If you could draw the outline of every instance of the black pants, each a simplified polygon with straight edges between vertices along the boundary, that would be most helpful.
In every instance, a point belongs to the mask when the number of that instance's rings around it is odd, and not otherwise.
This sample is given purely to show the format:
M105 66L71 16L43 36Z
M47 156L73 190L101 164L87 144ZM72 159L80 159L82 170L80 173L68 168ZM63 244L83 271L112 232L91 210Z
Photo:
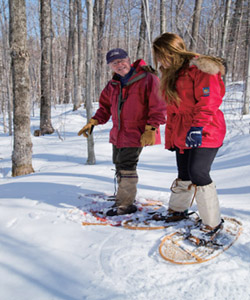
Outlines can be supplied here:
M136 170L138 161L139 161L139 157L142 150L142 147L133 147L119 148L115 148L117 147L113 145L113 163L115 164L116 168L116 172L118 172L121 170Z
M204 186L210 184L212 181L210 174L211 166L217 153L219 148L195 148L193 149L186 149L183 154L180 154L179 149L176 149L176 156L178 172L178 176L181 180L186 181L191 180L192 183L198 186Z

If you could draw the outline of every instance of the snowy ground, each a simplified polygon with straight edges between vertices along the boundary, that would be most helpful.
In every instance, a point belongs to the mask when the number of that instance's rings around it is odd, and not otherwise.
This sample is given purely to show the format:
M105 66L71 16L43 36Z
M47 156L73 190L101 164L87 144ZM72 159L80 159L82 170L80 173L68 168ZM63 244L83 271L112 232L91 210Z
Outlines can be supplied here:
M4 133L1 125L0 132L0 300L7 300L84 300L152 300L177 300L182 299L225 300L250 299L250 150L250 134L239 134L238 130L229 130L225 145L221 148L215 161L211 174L217 185L220 202L223 215L234 217L243 222L244 231L234 246L214 260L198 265L174 265L162 259L158 251L159 244L169 229L149 231L137 231L125 229L121 227L97 226L84 226L70 215L70 210L83 204L83 195L99 192L114 193L114 173L111 161L111 146L108 142L108 134L111 123L95 128L95 149L97 164L92 166L85 165L87 150L86 139L77 136L78 131L86 121L84 109L73 113L70 106L57 106L53 111L53 125L60 135L56 133L50 136L32 137L33 145L33 160L34 174L11 178L11 155L13 138ZM163 145L148 147L143 150L138 168L139 178L138 197L151 198L164 201L167 205L170 193L169 187L176 176L175 154L165 150ZM32 132L39 127L39 110L36 110L32 122ZM245 116L244 123L249 128L250 116ZM161 127L162 135L165 127Z

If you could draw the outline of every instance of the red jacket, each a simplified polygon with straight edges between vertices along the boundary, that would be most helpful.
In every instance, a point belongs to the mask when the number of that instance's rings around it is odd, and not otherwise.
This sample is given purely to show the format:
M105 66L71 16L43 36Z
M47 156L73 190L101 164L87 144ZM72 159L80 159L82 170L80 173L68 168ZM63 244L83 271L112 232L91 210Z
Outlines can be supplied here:
M99 124L103 124L107 122L112 115L113 126L110 132L110 143L114 144L117 148L130 147L141 147L140 140L141 136L145 129L146 124L151 125L158 128L160 124L165 124L165 117L166 105L159 95L159 81L157 77L150 72L146 71L144 60L138 60L132 65L135 69L133 74L125 86L121 90L121 85L119 80L116 80L116 76L110 81L108 83L100 95L99 103L99 107L93 118L97 120ZM160 142L159 130L157 130L156 144Z
M167 105L167 121L165 133L165 148L168 149L174 148L174 146L178 147L182 153L183 149L189 149L185 145L186 136L191 126L192 127L203 127L202 138L202 145L199 147L216 148L221 146L226 132L226 126L223 113L219 110L225 91L224 83L221 78L220 71L213 61L206 58L195 58L191 60L190 65L187 69L181 71L176 82L176 89L181 101L181 102L178 108L175 104Z

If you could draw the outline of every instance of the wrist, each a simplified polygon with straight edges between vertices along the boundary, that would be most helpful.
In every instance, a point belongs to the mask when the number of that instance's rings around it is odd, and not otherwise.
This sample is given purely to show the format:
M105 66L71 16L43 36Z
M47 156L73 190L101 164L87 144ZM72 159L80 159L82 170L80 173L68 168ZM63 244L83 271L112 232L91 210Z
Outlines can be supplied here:
M198 130L202 131L203 129L203 127L196 126L192 126L190 129L193 131L193 130L200 131Z
M150 125L146 125L145 127L145 131L150 131L148 130L154 131L158 128L155 127Z
M95 119L91 118L89 121L90 124L94 126L98 125L98 121Z

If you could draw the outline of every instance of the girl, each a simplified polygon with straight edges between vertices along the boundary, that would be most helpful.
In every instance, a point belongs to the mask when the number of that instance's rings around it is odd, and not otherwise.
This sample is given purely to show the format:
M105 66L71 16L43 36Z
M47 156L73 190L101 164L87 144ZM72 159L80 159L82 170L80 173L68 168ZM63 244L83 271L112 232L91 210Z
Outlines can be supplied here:
M188 51L182 38L176 34L170 33L165 33L155 39L153 46L153 51L155 63L160 68L161 74L160 90L167 104L167 121L165 135L165 148L176 151L176 156L178 172L178 177L172 185L168 213L165 221L169 222L182 219L187 217L187 210L192 204L192 198L196 198L197 205L203 227L211 230L221 226L222 221L220 214L220 209L215 185L210 176L210 169L218 150L222 145L226 131L226 127L223 114L219 109L225 92L225 88L221 76L224 75L224 67L221 59L209 56L202 55Z

